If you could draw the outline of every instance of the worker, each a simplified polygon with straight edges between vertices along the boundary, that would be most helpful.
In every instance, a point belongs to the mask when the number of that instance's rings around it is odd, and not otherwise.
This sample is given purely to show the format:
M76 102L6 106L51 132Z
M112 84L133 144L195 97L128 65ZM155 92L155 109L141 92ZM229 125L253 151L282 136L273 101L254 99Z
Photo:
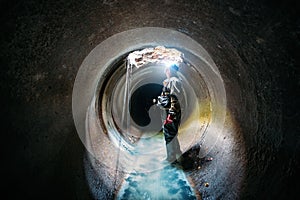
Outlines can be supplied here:
M177 71L178 73L179 67L175 64L165 68L165 72L166 78L163 82L163 87L161 95L157 98L157 103L163 111L163 132L165 140L166 146L167 156L165 160L171 163L177 162L177 161L182 154L178 140L178 130L180 125L181 119L181 111L180 104L179 100L182 95L181 85L181 81L178 76Z

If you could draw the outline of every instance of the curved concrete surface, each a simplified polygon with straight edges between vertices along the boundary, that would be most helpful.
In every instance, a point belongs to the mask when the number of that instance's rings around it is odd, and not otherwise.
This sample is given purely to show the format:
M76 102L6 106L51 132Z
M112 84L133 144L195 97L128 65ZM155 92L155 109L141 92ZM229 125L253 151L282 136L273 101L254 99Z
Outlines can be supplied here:
M213 148L204 156L198 156L204 147L195 146L185 152L183 169L193 188L204 199L297 199L299 184L295 181L299 174L299 69L299 9L297 1L226 1L147 1L103 0L42 2L37 0L19 1L1 2L1 86L4 103L1 119L3 123L2 138L4 158L5 190L13 198L95 199L110 199L114 198L125 177L124 173L112 173L100 162L87 152L77 133L72 114L72 93L76 75L84 60L96 46L117 33L143 27L160 27L176 31L188 36L203 46L214 62L224 82L227 103L226 110L225 127Z

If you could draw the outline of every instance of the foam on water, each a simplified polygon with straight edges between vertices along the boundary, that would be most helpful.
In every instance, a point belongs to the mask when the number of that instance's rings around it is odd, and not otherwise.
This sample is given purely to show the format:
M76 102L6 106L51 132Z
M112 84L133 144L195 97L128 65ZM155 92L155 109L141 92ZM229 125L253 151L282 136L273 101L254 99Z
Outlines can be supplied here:
M127 175L119 192L116 198L120 200L137 199L147 199L151 200L172 199L197 199L193 189L190 184L183 170L164 161L163 159L165 154L164 150L162 151L153 151L153 149L160 148L164 146L164 142L163 138L155 137L151 138L145 139L140 140L136 148L135 158L133 167L131 172ZM139 149L143 147L143 152L148 149L150 153L146 155L139 155Z

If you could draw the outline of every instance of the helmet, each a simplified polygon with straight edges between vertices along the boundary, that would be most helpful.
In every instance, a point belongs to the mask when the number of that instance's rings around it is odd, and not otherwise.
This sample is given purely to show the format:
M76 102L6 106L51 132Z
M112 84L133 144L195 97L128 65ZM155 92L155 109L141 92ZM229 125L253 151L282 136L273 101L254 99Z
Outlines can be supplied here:
M179 69L178 65L176 64L172 64L170 67L170 69L174 71L178 71Z

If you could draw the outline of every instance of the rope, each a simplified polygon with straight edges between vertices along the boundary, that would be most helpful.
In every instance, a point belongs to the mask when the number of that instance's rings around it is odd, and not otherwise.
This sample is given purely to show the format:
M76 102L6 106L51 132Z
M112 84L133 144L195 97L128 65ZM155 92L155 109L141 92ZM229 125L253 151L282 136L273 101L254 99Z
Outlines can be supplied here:
M128 59L125 60L126 74L125 87L124 94L124 98L123 103L124 107L123 108L122 115L121 124L124 124L125 119L125 115L127 112L127 107L124 105L128 105L126 104L129 103L130 82L130 76L132 69L132 65L129 64ZM122 137L120 134L119 138L118 143L117 160L115 169L114 188L115 192L117 189L117 179L120 160L120 153L122 141ZM128 132L129 121L127 115L126 120L126 125L125 131ZM130 67L130 71L129 69Z

